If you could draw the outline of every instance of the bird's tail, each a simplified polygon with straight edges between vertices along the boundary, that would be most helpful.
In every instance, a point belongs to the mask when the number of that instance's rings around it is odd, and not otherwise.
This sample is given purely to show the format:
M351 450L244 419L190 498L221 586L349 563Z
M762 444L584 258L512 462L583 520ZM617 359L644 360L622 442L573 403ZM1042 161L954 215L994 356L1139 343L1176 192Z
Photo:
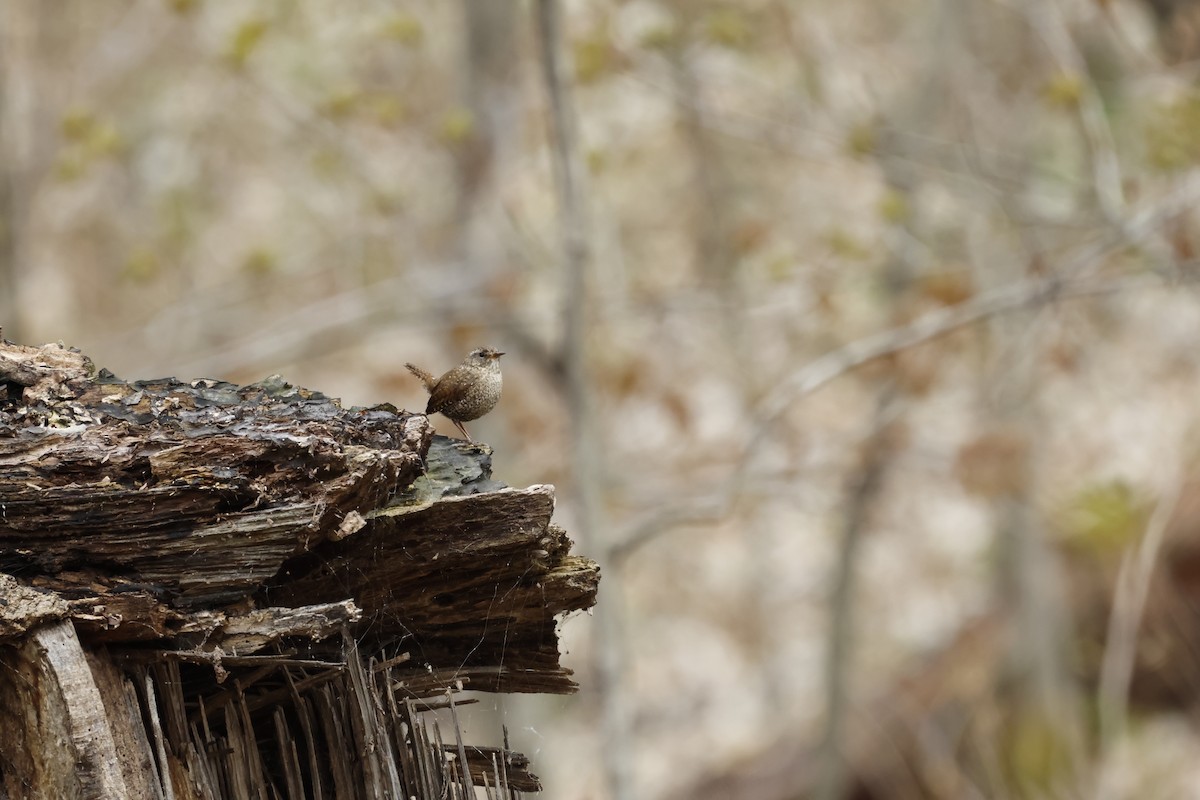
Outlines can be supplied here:
M434 377L427 371L411 363L405 363L405 367L415 376L421 380L427 391L432 391L434 386Z

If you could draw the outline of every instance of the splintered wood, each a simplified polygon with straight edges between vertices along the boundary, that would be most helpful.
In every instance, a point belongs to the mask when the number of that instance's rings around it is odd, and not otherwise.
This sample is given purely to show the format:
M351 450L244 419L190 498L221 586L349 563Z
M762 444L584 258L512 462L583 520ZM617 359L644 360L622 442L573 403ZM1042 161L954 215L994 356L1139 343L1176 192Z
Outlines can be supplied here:
M506 748L475 748L461 739L460 690L570 693L576 686L560 662L556 619L594 604L599 576L595 563L570 553L571 541L552 521L553 487L512 490L491 479L490 451L433 436L426 417L389 408L343 409L337 401L274 378L248 387L209 380L125 382L95 369L83 354L55 345L24 347L0 341L0 665L0 796L151 798L432 798L507 797L540 788L524 757Z

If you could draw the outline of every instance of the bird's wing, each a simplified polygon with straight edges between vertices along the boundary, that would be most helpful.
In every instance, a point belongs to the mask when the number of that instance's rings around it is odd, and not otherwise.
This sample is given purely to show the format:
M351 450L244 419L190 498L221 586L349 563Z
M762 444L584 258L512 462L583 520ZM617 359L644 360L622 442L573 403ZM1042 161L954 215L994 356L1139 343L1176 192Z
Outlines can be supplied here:
M453 394L457 387L461 385L455 368L435 381L430 388L430 397L427 405L426 414L440 412L453 401Z

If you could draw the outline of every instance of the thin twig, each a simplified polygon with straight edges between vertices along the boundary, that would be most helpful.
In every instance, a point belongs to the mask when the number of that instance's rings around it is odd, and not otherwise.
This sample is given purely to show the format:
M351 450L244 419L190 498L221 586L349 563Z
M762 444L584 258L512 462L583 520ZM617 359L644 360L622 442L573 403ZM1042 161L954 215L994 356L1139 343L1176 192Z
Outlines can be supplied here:
M1109 747L1119 742L1126 729L1128 720L1128 694L1136 660L1138 635L1152 578L1168 525L1176 509L1182 490L1182 477L1176 473L1169 481L1146 526L1145 532L1135 549L1131 548L1124 554L1118 575L1112 609L1109 620L1098 691L1100 739L1102 746ZM1111 768L1103 768L1100 776L1098 797L1113 796Z
M851 672L854 600L858 554L872 509L878 496L894 451L892 425L900 405L894 387L886 387L880 395L870 434L864 446L864 462L852 478L847 497L844 529L841 536L830 603L830 619L824 676L826 696L826 708L821 747L820 778L815 796L821 800L836 800L843 795L847 766L843 749L843 730L849 704L848 679Z
M1106 221L1118 227L1123 226L1126 215L1122 172L1113 137L1099 91L1089 76L1089 70L1067 27L1062 8L1056 0L1036 0L1021 4L1021 9L1034 29L1040 35L1063 79L1077 82L1078 91L1075 107L1083 141L1092 172L1092 182L1097 204Z
M467 758L461 727L454 699L454 690L447 689L446 695L456 736L457 750L460 762L462 781L462 785L468 797L475 797L475 786Z
M618 542L609 548L608 557L616 562L623 563L644 545L655 538L665 530L685 526L694 526L718 524L729 517L735 498L731 493L725 491L698 497L690 497L684 501L657 509L647 518L635 526Z
M1168 268L1172 259L1170 247L1162 235L1150 230L1149 235L1139 235L1129 229L1133 223L1127 211L1123 173L1114 137L1100 91L1091 75L1086 61L1067 26L1060 0L1034 0L1019 4L1018 12L1025 15L1030 26L1039 34L1063 79L1076 82L1077 86L1074 108L1082 140L1091 171L1092 189L1100 213L1109 225L1148 256L1160 270Z
M143 688L146 704L146 715L150 721L155 751L158 760L159 776L165 800L174 800L173 784L170 774L170 768L166 750L166 744L161 725L160 717L153 680L148 670L144 670L140 676L143 681Z

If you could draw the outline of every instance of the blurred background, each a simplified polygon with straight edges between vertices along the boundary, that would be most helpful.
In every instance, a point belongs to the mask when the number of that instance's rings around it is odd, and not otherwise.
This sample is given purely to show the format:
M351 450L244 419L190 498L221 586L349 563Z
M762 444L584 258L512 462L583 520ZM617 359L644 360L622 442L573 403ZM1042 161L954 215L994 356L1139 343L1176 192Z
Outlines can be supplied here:
M410 360L440 375L478 345L504 350L505 399L471 433L495 448L495 476L511 485L556 484L559 521L604 569L599 608L560 625L582 691L568 698L486 698L467 731L478 742L507 726L554 798L1200 798L1200 414L1200 301L1195 288L1200 192L1200 3L1189 0L540 0L216 2L212 0L6 0L0 8L0 320L5 338L31 344L62 340L126 379L215 377L246 383L274 374L352 403L424 409L425 391L402 367Z

